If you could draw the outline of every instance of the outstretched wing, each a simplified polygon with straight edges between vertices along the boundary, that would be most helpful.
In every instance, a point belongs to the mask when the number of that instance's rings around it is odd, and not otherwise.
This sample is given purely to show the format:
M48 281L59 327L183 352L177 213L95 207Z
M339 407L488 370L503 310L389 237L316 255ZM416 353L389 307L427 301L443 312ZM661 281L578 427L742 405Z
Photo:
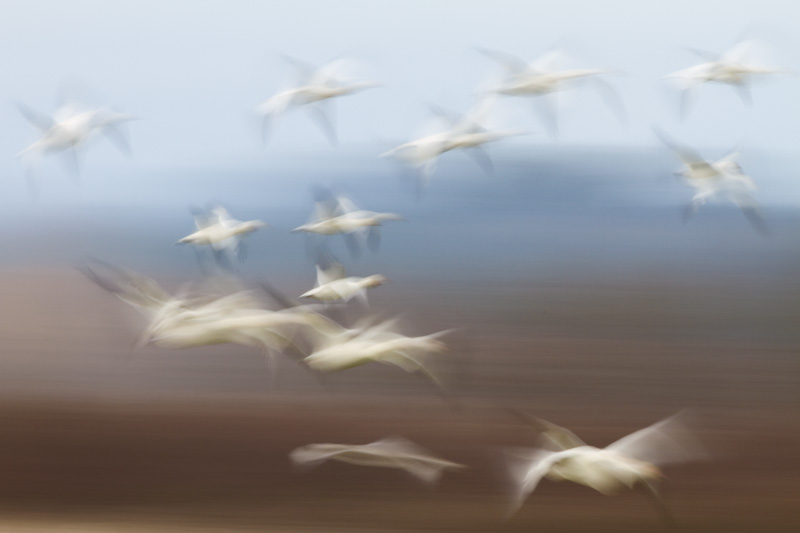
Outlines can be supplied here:
M317 286L322 286L345 277L345 270L342 264L337 262L331 262L328 266L324 268L317 264Z
M282 58L292 66L294 73L293 85L296 87L309 84L318 71L318 67L310 63L289 55L283 53Z
M606 450L613 451L629 457L656 465L663 465L703 459L707 455L696 439L682 420L687 416L681 412L669 418L633 433L607 446Z
M748 39L737 44L720 56L720 60L726 63L743 64L749 61L750 55L754 46L756 41L752 39Z
M92 260L109 271L104 275L99 273L99 269L92 267L87 263L78 268L94 282L102 288L114 294L122 300L138 309L147 316L151 316L152 311L159 308L174 298L157 283L151 279L132 271L120 268L99 260Z
M671 149L677 158L685 165L690 168L695 172L699 172L708 173L712 175L717 173L712 166L695 150L685 145L681 145L671 139L659 128L654 126L653 131L666 146Z
M569 430L548 421L516 409L506 409L509 413L542 430L540 437L543 446L550 450L560 451L586 445L582 440Z
M531 67L523 60L513 55L504 52L483 48L477 48L477 51L488 57L501 65L509 74L513 75L532 71Z
M32 109L21 102L16 102L16 106L25 119L42 132L45 132L51 128L55 123L52 117Z
M565 57L564 53L558 50L551 50L544 53L535 60L528 66L535 71L545 72L553 70L557 62Z
M504 452L507 471L512 487L512 497L507 514L508 518L516 513L544 476L546 476L558 456L557 453L539 449L507 448Z

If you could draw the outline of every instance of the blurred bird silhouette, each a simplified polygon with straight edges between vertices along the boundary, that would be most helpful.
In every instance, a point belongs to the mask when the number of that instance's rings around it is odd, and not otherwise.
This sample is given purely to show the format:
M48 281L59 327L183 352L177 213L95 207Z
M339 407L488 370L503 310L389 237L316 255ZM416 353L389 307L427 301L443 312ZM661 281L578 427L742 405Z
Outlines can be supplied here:
M721 54L690 48L691 51L702 58L704 62L668 75L666 79L676 85L681 91L681 117L686 118L701 86L707 83L717 83L727 85L735 89L743 103L747 105L752 105L752 97L750 91L750 86L754 78L766 75L787 74L792 72L785 70L765 67L754 64L750 57L759 42L754 39L749 39L739 43L727 51Z
M270 132L284 113L292 107L303 107L318 124L332 145L336 145L338 141L334 125L327 105L329 101L335 98L353 94L371 88L380 87L378 83L370 81L350 81L345 79L346 70L354 66L354 61L347 59L339 59L320 68L288 56L283 57L291 63L296 72L294 84L289 88L279 92L256 107L255 112L263 117L262 128L262 139L266 143Z
M696 191L691 200L684 210L684 222L688 222L697 212L704 205L710 200L717 199L728 200L739 208L756 231L764 236L770 232L760 211L758 203L753 195L757 188L752 178L744 174L738 160L741 154L736 150L713 162L708 162L694 149L680 145L670 139L658 128L653 129L664 144L672 150L675 155L685 166L678 174L691 187Z
M459 471L467 468L467 466L442 459L421 447L401 437L390 437L365 445L339 444L310 444L297 448L290 453L290 458L297 466L314 467L328 460L333 460L356 465L400 469L428 484L432 484L438 481L444 471Z
M104 262L95 260L94 265L86 264L81 267L82 272L94 282L143 314L147 320L147 325L134 348L150 344L161 348L181 349L222 344L238 344L258 348L269 364L272 381L276 380L277 370L275 355L281 353L297 357L305 356L292 342L300 330L308 328L325 332L332 331L332 322L306 306L272 310L266 309L250 290L243 289L237 280L230 278L219 278L207 281L204 287L192 289L186 286L174 297L153 280L132 271L116 267Z
M269 225L259 220L241 221L232 218L226 209L220 206L216 206L206 211L197 208L193 209L195 224L197 231L177 241L176 244L191 244L197 246L209 246L218 265L223 267L234 268L235 263L244 259L246 255L246 249L243 238L249 234Z
M410 373L421 372L437 385L441 387L442 383L423 362L424 358L433 353L440 353L446 351L447 347L439 338L451 332L447 330L420 337L410 337L399 333L394 330L397 324L397 319L383 321L377 324L372 324L372 317L367 317L353 328L348 329L341 327L325 331L317 330L317 334L312 343L312 353L304 359L310 368L323 372L336 372L374 362L396 366Z
M533 98L536 112L553 138L558 135L557 111L553 98L556 93L574 87L579 82L592 83L612 111L623 124L627 121L625 110L621 99L612 86L600 77L616 72L608 69L589 69L583 68L557 69L556 65L567 57L563 52L555 50L548 51L533 62L528 63L512 55L502 52L481 48L477 50L501 65L505 72L505 77L498 83L486 86L487 92L508 96Z
M69 157L68 161L75 175L79 177L79 153L97 133L102 133L114 143L116 147L126 155L130 155L130 147L126 136L120 128L123 123L138 119L133 115L115 111L110 108L93 108L74 100L69 100L59 106L52 116L34 110L20 101L16 104L22 116L40 132L41 137L22 151L18 155L26 160L29 185L35 194L37 190L35 173L40 162L47 155L67 152Z
M488 94L482 96L474 107L462 115L438 106L430 106L439 123L443 123L445 127L398 146L384 153L380 157L391 157L409 166L416 174L418 193L424 192L435 170L438 159L442 154L454 150L460 150L468 155L488 174L493 173L493 163L485 149L484 145L515 136L526 134L524 130L489 130L486 126L495 102L495 95Z
M323 188L317 188L315 192L316 199L314 212L307 223L296 228L292 231L326 236L343 235L352 257L359 257L365 243L373 251L377 251L380 245L380 227L384 221L393 220L403 220L399 215L392 213L382 213L361 209L348 197L342 194L335 196L328 190Z
M321 253L316 266L317 276L315 287L300 296L302 298L312 298L324 302L335 302L340 301L346 303L355 298L362 302L368 308L367 289L383 285L387 280L383 275L373 275L365 277L347 277L343 265L334 259L329 254Z
M612 495L640 485L644 486L657 503L668 522L672 520L660 496L659 483L663 476L660 466L699 460L707 457L705 452L691 434L683 420L687 415L680 413L644 429L635 432L601 449L586 444L571 431L546 421L532 417L526 417L543 430L540 436L540 449L507 449L508 466L515 492L510 514L515 513L544 477L556 481L566 480L590 487L606 495Z

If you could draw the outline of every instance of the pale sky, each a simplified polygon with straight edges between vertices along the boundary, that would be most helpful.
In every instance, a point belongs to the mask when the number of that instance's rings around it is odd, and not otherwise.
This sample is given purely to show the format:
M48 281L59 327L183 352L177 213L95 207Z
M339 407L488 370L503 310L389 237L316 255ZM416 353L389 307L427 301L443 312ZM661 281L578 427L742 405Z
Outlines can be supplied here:
M103 140L87 154L86 173L135 174L142 180L153 169L182 169L271 164L304 154L336 154L305 113L289 113L281 122L268 149L261 149L253 108L282 86L292 71L278 54L287 53L319 65L343 53L361 62L365 76L386 86L336 101L335 111L342 151L363 150L366 158L379 155L388 143L406 141L428 116L427 102L466 110L477 85L497 71L495 65L473 49L477 46L499 49L530 60L557 43L563 43L580 65L616 68L622 73L609 79L625 102L631 124L623 128L597 95L586 89L575 90L562 114L559 145L656 145L650 126L657 122L689 143L724 147L740 144L763 151L796 152L800 131L800 76L777 76L753 87L754 106L748 109L729 87L706 87L687 121L678 121L663 76L697 62L686 46L722 52L745 34L768 37L778 66L800 70L799 3L791 1L610 1L338 0L251 1L143 0L122 2L65 0L5 2L0 20L0 64L4 80L0 87L0 174L16 183L23 181L23 164L13 156L35 139L35 132L13 105L14 99L52 113L56 91L65 80L79 80L107 101L143 118L129 127L135 158L129 161ZM516 126L532 129L538 135L513 141L519 143L553 144L528 104L514 98L501 103L500 112ZM1 193L19 195L24 186L0 184ZM64 174L63 168L51 162L47 174Z

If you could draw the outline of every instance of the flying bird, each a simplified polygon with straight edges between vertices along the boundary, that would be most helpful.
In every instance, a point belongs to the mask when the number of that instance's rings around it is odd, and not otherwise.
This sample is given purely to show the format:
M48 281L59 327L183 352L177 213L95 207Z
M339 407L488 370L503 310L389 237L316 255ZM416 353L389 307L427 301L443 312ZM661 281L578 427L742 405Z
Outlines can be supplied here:
M706 458L706 454L681 419L687 415L680 413L629 435L603 448L597 448L586 444L571 431L541 419L534 419L543 430L540 436L540 449L507 449L508 466L515 492L511 515L517 511L543 478L558 481L566 480L592 488L605 495L612 495L642 485L653 497L667 517L669 516L660 496L659 483L663 477L662 466L693 461Z
M713 162L706 161L695 149L681 145L670 139L661 131L655 127L655 132L664 144L671 149L684 166L678 174L696 192L684 210L684 222L688 222L708 200L720 199L729 201L739 208L756 231L763 235L767 235L769 231L754 195L757 188L753 179L744 173L739 163L740 151L733 151Z
M277 371L275 354L280 353L304 356L303 352L298 353L293 341L300 332L308 328L324 332L331 331L330 321L307 306L277 310L266 309L251 291L241 289L237 282L230 280L214 280L207 282L207 290L195 290L193 295L186 286L178 295L172 295L153 280L130 270L120 268L95 260L96 265L85 264L81 269L91 280L140 312L147 319L147 324L135 347L151 344L159 348L182 349L223 344L237 344L257 348L271 366L273 381Z
M408 166L417 174L418 190L423 191L427 186L434 172L439 157L448 151L459 150L471 157L489 175L493 170L492 160L485 149L485 145L511 137L528 133L521 130L488 129L487 124L496 98L490 94L481 97L473 108L463 115L437 106L430 106L439 123L443 123L444 127L397 146L384 153L379 157L396 159Z
M176 244L191 244L197 246L206 246L210 247L218 264L224 264L224 258L230 260L234 258L243 259L246 252L246 249L242 240L246 235L270 226L261 220L240 221L232 218L225 208L218 206L207 212L200 210L195 210L194 215L195 225L197 231L178 240Z
M439 338L451 332L447 330L419 337L410 337L395 331L397 320L393 319L376 324L370 324L365 321L351 329L341 328L337 330L322 332L318 331L312 342L313 347L311 353L305 358L305 362L310 368L322 372L338 372L366 364L376 362L398 367L410 373L420 372L441 388L442 383L423 362L430 354L446 352L447 347Z
M292 64L296 71L296 79L294 85L277 93L257 106L254 111L262 117L262 139L266 142L270 131L284 113L293 107L303 107L319 125L332 145L337 145L337 135L327 105L332 99L353 94L370 88L379 87L378 83L370 81L352 81L344 79L344 71L353 65L351 60L339 59L320 68L288 56L283 57Z
M752 102L750 87L753 80L761 76L792 73L786 70L766 67L752 63L750 56L759 42L753 39L749 39L739 43L727 51L721 54L694 49L689 49L694 53L702 58L703 62L668 75L665 77L682 91L681 104L681 114L685 119L701 85L709 83L715 83L727 85L735 89L743 103L750 106Z
M327 190L319 189L317 193L314 211L307 223L296 228L292 231L326 236L343 235L352 256L358 257L364 244L375 252L380 246L380 227L383 222L393 220L403 220L398 214L369 211L359 208L350 198L344 195L335 196Z
M345 270L342 264L333 260L328 260L325 265L320 264L316 265L317 275L317 280L314 288L302 294L300 298L310 298L325 302L334 302L341 301L346 303L355 298L361 301L364 305L368 307L367 289L383 285L387 280L383 275L374 275L363 277L346 276Z
M311 444L300 447L292 451L289 456L293 463L300 466L314 467L328 460L333 460L356 465L400 469L428 484L432 484L438 481L444 471L461 471L467 466L439 458L423 448L403 438L397 437L390 437L365 445L341 444Z
M134 115L118 112L108 108L92 108L75 101L69 101L59 106L52 116L37 111L20 102L16 104L23 117L37 129L41 135L36 141L20 152L18 156L27 160L29 184L35 192L34 169L45 155L68 152L75 174L79 173L78 153L97 133L103 133L126 155L130 154L130 148L125 136L119 128L123 123L137 119Z

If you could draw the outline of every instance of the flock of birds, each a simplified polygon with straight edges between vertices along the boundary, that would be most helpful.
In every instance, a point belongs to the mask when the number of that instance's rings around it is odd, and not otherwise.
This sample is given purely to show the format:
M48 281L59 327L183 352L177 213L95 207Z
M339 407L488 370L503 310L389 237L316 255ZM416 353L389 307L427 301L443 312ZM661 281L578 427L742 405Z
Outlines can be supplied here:
M309 221L292 231L307 233L316 254L316 284L299 297L316 301L308 305L285 295L264 281L259 291L248 289L232 273L236 268L223 268L229 275L211 276L199 285L183 287L173 295L147 276L97 260L87 260L81 269L92 281L141 313L147 322L134 348L150 345L170 350L222 344L238 344L258 349L269 362L271 379L276 379L280 358L290 359L326 384L325 375L372 363L382 363L428 379L438 388L444 388L441 377L428 364L429 358L448 349L443 339L452 329L415 337L401 333L398 319L381 320L367 313L369 290L386 282L384 275L349 276L330 250L329 239L341 234L354 258L366 247L376 252L383 223L402 219L399 215L363 210L348 197L320 187L315 194L315 209ZM566 428L516 412L540 430L540 443L537 449L508 449L505 454L514 491L513 514L543 479L573 481L608 495L642 486L664 507L658 492L662 466L706 457L680 414L633 433L602 449L587 445ZM517 130L487 129L486 124L497 98L507 96L530 99L552 135L558 132L555 109L547 97L581 82L591 82L606 95L609 103L623 120L625 111L611 86L601 78L612 71L600 69L557 69L562 54L550 52L530 64L501 51L479 50L505 70L500 80L481 87L475 108L462 115L434 107L433 112L447 127L400 145L382 154L412 168L422 189L434 173L438 158L449 151L464 150L489 173L492 167L485 145L526 132ZM50 118L18 103L21 112L43 135L20 154L29 160L29 179L35 176L34 168L46 153L68 152L77 165L77 151L99 134L105 134L124 151L130 151L121 125L137 117L107 108L91 109L69 101ZM348 62L340 59L320 69L293 59L298 75L294 84L260 104L255 111L262 116L265 141L282 115L292 108L303 108L318 122L332 143L336 143L336 133L326 107L333 99L378 86L369 81L348 81L340 75ZM460 471L466 466L442 459L403 438L394 437L367 444L310 444L291 451L290 458L297 465L314 466L330 459L358 465L401 469L426 482L436 482L444 471ZM754 197L755 183L741 171L736 152L711 163L657 129L657 134L685 166L680 174L696 192L685 211L686 219L712 198L728 199L742 210L757 230L767 232ZM746 60L753 41L745 41L721 56L698 51L706 62L668 76L684 91L684 110L704 83L723 83L735 88L746 102L750 101L748 85L752 77L783 72L756 66ZM232 267L245 256L245 236L269 225L259 220L238 221L222 207L194 211L196 230L176 242L210 250L219 265ZM356 300L360 317L355 320L333 319L352 311L351 301Z

